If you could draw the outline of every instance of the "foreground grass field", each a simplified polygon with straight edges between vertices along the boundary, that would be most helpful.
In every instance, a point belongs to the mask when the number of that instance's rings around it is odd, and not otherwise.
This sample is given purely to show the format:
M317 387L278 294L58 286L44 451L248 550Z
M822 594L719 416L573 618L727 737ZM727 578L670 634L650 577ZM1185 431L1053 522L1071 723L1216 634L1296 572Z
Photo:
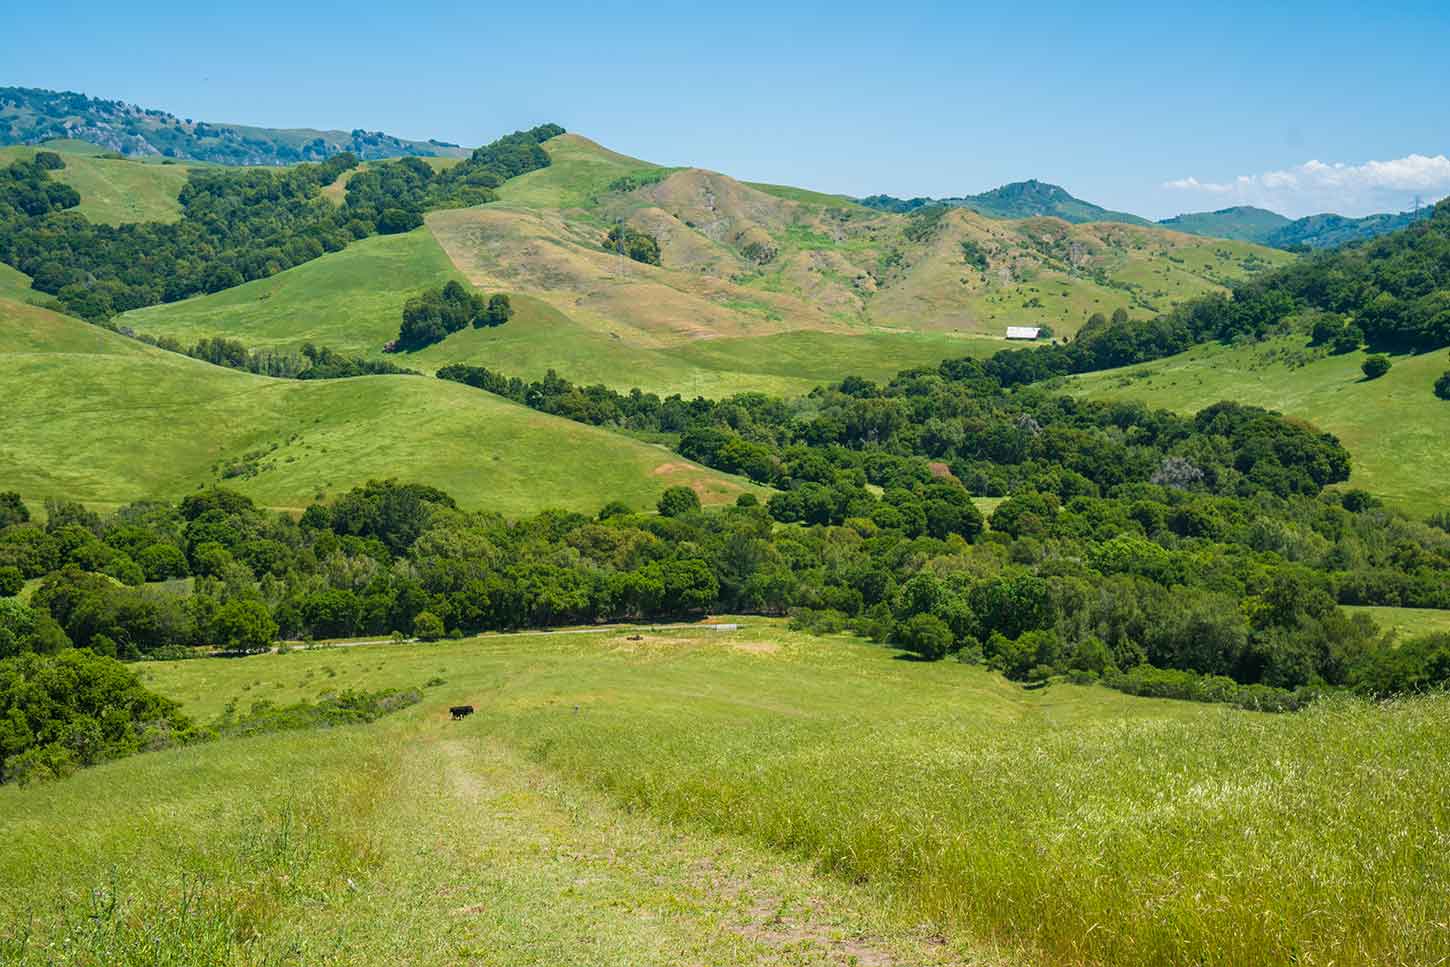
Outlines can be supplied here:
M0 442L0 489L16 489L33 502L53 496L106 505L151 498L174 498L221 479L268 506L298 510L321 494L335 494L374 477L425 481L444 489L465 505L515 515L553 506L592 513L611 498L649 508L668 485L693 485L706 502L731 500L748 485L681 460L669 451L596 428L548 416L464 386L425 377L384 376L313 382L268 379L221 368L149 347L65 316L0 298L0 382L10 391L5 437Z
M583 964L687 963L1346 964L1434 963L1445 954L1450 901L1450 820L1443 791L1450 783L1450 702L1441 697L1380 705L1337 701L1297 715L1265 716L1063 685L1029 693L978 667L908 662L854 640L805 638L769 621L749 618L737 633L682 629L509 636L427 645L386 645L143 666L150 684L203 718L262 699L285 702L348 688L431 685L422 704L370 727L253 739L134 757L50 786L0 790L0 861L6 922L30 924L29 949L75 937L61 963L144 963L140 956L86 959L107 937L141 951L145 935L223 953L204 962ZM477 705L477 716L451 724L445 710L457 701Z
M1190 414L1221 400L1254 404L1304 419L1337 436L1353 455L1351 486L1363 488L1417 516L1450 506L1445 481L1450 478L1450 404L1434 398L1433 382L1450 367L1450 358L1443 352L1394 357L1390 373L1370 382L1360 372L1363 353L1323 357L1304 364L1304 337L1292 337L1234 349L1216 344L1200 346L1184 354L1146 364L1076 377L1068 385L1068 391L1093 398L1138 400L1150 405Z

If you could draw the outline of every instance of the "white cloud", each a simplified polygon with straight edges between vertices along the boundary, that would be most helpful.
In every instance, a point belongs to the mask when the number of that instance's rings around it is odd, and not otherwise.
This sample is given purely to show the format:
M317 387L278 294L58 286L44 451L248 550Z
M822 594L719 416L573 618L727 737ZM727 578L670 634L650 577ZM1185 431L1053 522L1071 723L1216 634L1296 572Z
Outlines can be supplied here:
M1412 154L1402 158L1384 161L1371 160L1362 164L1326 163L1314 159L1292 168L1242 176L1226 182L1201 181L1191 176L1163 183L1164 189L1213 196L1213 203L1220 208L1230 203L1263 207L1294 217L1326 211L1355 216L1384 211L1401 211L1411 209L1418 194L1426 204L1450 195L1450 157Z

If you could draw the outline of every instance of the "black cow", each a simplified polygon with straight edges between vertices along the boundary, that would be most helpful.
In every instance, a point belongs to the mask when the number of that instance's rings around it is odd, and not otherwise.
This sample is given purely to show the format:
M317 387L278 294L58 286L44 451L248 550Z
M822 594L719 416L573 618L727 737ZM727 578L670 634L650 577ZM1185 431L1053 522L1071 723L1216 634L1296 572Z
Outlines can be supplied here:
M451 706L450 711L453 720L459 720L474 713L474 707L470 705Z

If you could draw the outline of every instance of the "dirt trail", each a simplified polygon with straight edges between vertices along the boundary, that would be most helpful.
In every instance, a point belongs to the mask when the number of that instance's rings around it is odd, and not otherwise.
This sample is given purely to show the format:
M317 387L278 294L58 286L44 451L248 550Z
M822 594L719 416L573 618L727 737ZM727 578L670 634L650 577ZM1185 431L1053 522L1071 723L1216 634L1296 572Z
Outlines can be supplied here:
M371 962L394 964L583 965L688 965L728 967L745 964L878 967L986 963L891 923L879 896L814 874L809 867L729 838L667 827L646 816L631 813L529 761L491 736L482 717L460 724L427 719L407 744L402 776L380 818L386 830L379 844L387 859L351 929L353 948Z

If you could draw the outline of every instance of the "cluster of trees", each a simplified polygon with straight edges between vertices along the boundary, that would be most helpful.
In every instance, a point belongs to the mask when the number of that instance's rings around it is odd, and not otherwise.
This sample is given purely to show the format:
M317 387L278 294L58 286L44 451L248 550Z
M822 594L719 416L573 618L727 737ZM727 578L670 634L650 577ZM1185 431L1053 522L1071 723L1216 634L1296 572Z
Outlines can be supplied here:
M385 351L413 351L443 340L450 334L471 326L477 328L501 326L511 318L514 312L508 295L499 293L486 298L481 294L472 292L456 280L451 280L439 289L431 289L407 300L402 311L402 321L397 339L386 346Z
M1207 493L1251 495L1264 489L1279 495L1310 494L1348 478L1349 456L1335 438L1255 407L1222 403L1190 418L1132 403L1082 401L1032 388L1005 393L970 360L948 361L935 370L905 371L884 386L855 377L789 401L753 392L713 401L577 386L550 371L541 382L507 378L481 367L454 365L439 370L438 377L466 383L538 409L582 422L680 435L677 451L692 460L792 492L809 484L841 490L831 520L839 522L867 484L889 487L904 479L920 483L948 472L978 496L1000 496L1025 489L1054 493L1061 499L1099 495L1118 485L1137 482L1161 483ZM821 494L808 487L812 505L821 505ZM795 498L785 495L779 506L791 506Z
M455 167L437 173L417 157L374 164L350 177L342 207L324 198L320 190L359 165L356 156L344 152L318 164L301 164L281 171L248 169L196 169L179 195L183 216L175 223L136 223L117 227L92 223L71 209L80 199L71 187L50 180L42 163L18 162L5 169L0 181L0 260L31 276L33 288L55 296L66 311L95 322L132 309L216 291L275 274L375 233L403 232L421 225L424 210L493 201L492 188L507 178L550 163L539 142L563 131L553 124L500 138Z
M131 668L87 650L69 649L53 655L29 653L0 660L0 782L24 782L64 775L78 768L141 751L195 740L199 733L194 723L179 710L178 703L145 690Z
M24 219L42 217L53 212L59 212L78 206L81 198L76 190L68 185L51 180L45 172L53 169L52 165L42 160L42 155L59 159L53 152L39 152L33 161L15 161L0 171L0 225L10 224Z
M422 213L434 209L468 207L496 200L494 189L510 178L550 165L550 158L541 143L565 132L556 124L544 124L526 131L515 132L475 150L469 158L456 165L438 170L416 157L393 162L371 165L348 180L345 201L346 210L364 221L375 221L383 234L412 230L422 224Z
M1128 479L1094 494L1023 487L984 520L960 483L920 458L894 457L847 469L812 449L789 457L789 488L762 505L747 494L732 508L704 512L688 487L668 491L653 514L613 502L594 516L550 511L519 521L461 510L446 494L425 485L375 482L308 509L299 520L260 509L226 489L198 492L175 505L135 503L103 518L70 504L51 503L42 527L12 509L0 538L0 567L40 581L27 605L10 598L0 610L0 655L55 653L74 646L124 658L173 655L177 648L204 644L244 651L266 648L276 636L324 638L395 631L429 638L483 630L692 615L714 610L795 614L801 626L826 630L848 627L930 657L986 662L1019 681L1063 673L1114 680L1143 665L1282 690L1341 687L1380 693L1429 687L1446 679L1443 647L1417 644L1386 658L1388 645L1368 618L1348 615L1342 604L1387 604L1450 608L1450 518L1422 524L1387 511L1362 492L1278 495L1272 487L1214 492L1179 465L1160 483ZM1258 419L1223 410L1197 420L1212 435L1215 422ZM1202 441L1205 446L1233 446L1231 437ZM867 472L888 483L866 487ZM1210 681L1194 693L1218 694Z
M306 343L296 352L273 350L249 350L242 342L224 337L205 337L189 346L170 336L155 337L137 333L127 327L114 327L117 332L167 351L179 353L220 366L272 377L307 380L349 378L368 375L419 375L416 371L385 361L345 355L328 347Z
M646 264L661 265L661 255L658 240L653 236L620 223L609 228L604 243L604 250L624 255L635 261Z

